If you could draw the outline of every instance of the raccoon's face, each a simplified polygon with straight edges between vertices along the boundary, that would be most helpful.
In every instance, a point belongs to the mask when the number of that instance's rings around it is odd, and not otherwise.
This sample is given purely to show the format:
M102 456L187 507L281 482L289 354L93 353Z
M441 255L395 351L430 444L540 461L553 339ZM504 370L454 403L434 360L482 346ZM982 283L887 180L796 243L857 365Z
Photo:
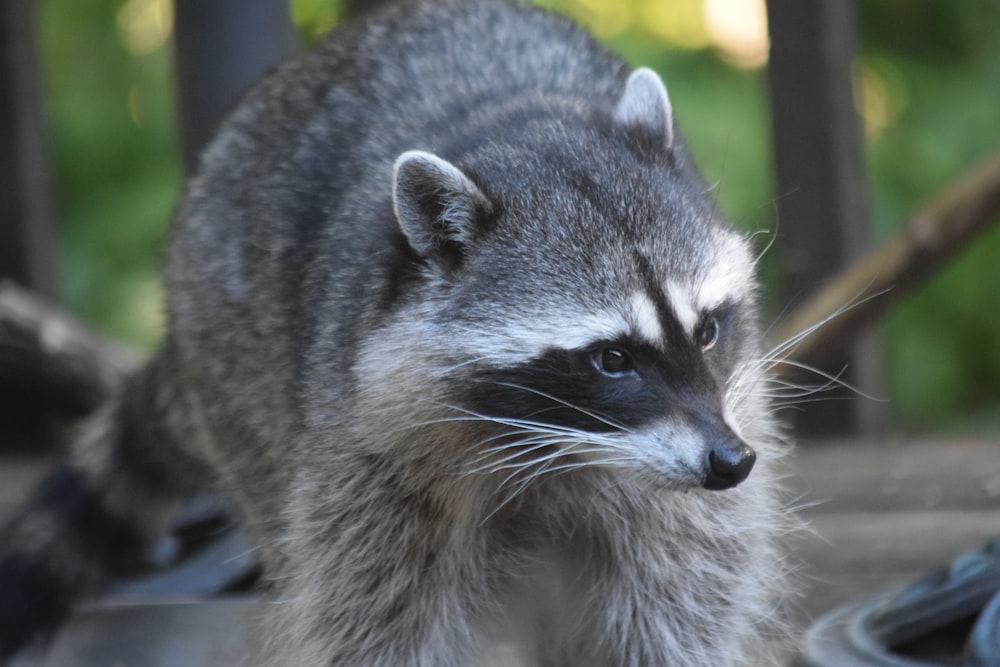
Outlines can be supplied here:
M521 294L485 295L475 307L464 301L462 322L471 362L463 367L453 400L475 414L503 420L522 438L512 440L533 447L538 459L559 466L581 460L648 472L664 482L723 490L744 481L754 464L755 454L742 439L729 402L739 399L731 384L752 358L755 322L743 271L718 262L719 253L737 257L743 267L749 265L735 238L721 235L722 253L705 250L707 264L686 276L668 276L640 253L619 265L619 276L592 257L569 263L577 284L548 283L528 266L506 265L527 281ZM506 443L496 453L519 454Z
M511 187L511 178L481 186L455 166L429 153L407 152L397 161L394 198L397 216L413 248L442 276L442 297L434 316L435 339L453 341L450 407L485 427L476 469L534 475L583 466L623 469L628 476L642 475L666 486L729 489L747 478L755 462L755 452L742 440L732 405L740 393L734 384L756 355L753 262L744 238L712 220L712 206L697 179L672 161L673 139L669 108L662 82L646 69L632 77L610 120L612 131L595 133L588 154L571 145L564 156L533 157L505 149L503 174L520 165L520 186ZM659 151L643 161L636 156L652 143ZM480 184L490 179L474 173Z

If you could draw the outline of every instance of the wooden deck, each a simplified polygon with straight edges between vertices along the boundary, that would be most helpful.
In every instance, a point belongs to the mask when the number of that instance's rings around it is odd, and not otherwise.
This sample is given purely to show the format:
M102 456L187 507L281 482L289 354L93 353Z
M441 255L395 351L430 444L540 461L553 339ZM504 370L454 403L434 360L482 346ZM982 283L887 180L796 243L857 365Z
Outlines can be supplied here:
M949 561L964 550L974 549L1000 533L1000 440L957 439L941 440L836 443L800 448L793 459L794 473L789 484L800 496L801 514L810 529L798 538L794 553L800 564L802 621L807 621L838 604L867 597L905 583Z
M789 483L796 497L795 503L808 528L791 540L801 593L797 606L796 620L804 627L813 619L838 604L863 599L908 582L951 560L958 553L979 546L1000 533L1000 440L950 438L946 440L832 443L801 447L790 460L792 471ZM12 504L25 495L46 466L38 460L0 460L0 514L9 510Z

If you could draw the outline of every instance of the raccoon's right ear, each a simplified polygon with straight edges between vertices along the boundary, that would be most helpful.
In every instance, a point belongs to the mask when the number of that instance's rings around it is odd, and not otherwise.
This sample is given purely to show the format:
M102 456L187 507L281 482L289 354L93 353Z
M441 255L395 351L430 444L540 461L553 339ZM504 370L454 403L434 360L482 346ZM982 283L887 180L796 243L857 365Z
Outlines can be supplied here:
M626 82L625 89L614 110L612 117L615 124L626 128L639 128L653 136L668 150L672 149L674 141L673 118L672 106L666 88L658 74L649 68L641 67L633 71Z
M401 154L394 163L393 204L398 223L415 252L448 274L457 268L467 247L474 241L477 221L481 220L492 207L490 201L474 183L457 167L435 155L424 151L408 151Z

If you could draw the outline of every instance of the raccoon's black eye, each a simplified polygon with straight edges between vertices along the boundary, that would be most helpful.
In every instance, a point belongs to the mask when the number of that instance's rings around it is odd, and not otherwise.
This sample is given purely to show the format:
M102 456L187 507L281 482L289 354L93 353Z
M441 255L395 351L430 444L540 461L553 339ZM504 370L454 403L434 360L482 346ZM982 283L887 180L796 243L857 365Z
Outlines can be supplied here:
M606 348L596 352L594 356L594 361L599 370L610 375L622 375L634 369L633 363L627 352L618 348Z
M706 351L712 348L718 340L719 330L718 322L715 317L708 315L704 315L696 326L694 333L694 338L696 343L701 349Z

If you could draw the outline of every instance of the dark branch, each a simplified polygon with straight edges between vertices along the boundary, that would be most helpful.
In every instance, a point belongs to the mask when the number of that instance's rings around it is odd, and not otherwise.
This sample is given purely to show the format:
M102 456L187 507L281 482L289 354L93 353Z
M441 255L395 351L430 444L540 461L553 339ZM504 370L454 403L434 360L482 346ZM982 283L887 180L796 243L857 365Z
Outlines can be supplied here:
M131 351L100 336L55 307L42 301L36 296L8 281L1 281L0 286L0 384L41 398L52 407L69 414L84 414L91 411L104 401L126 374L137 366L139 357Z
M984 162L942 192L915 215L889 240L835 276L790 315L773 332L773 343L779 343L824 320L829 320L792 350L789 358L810 365L820 365L840 352L874 321L922 284L938 269L964 249L982 232L1000 219L1000 153Z

